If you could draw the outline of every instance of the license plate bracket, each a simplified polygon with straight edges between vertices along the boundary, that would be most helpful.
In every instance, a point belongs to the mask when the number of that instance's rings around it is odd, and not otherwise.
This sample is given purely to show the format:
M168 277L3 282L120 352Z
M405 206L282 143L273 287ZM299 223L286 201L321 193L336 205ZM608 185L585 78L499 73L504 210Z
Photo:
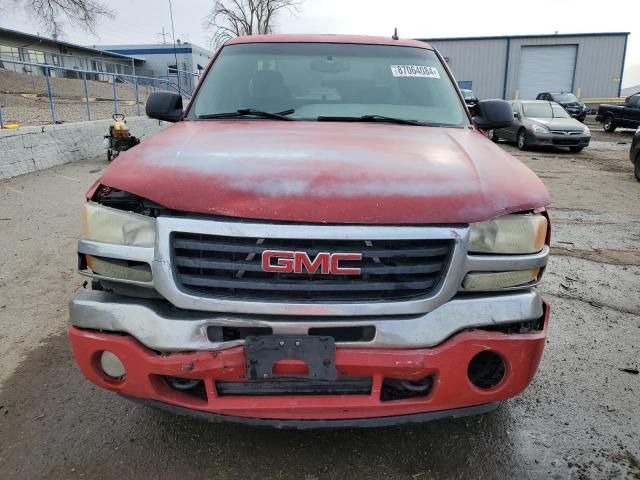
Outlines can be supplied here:
M275 378L282 376L273 374L273 367L278 361L291 359L303 361L307 364L309 372L308 378L323 380L337 380L337 371L335 365L336 348L334 338L326 336L292 335L271 335L267 336L246 336L245 341L246 363L248 379L253 380Z

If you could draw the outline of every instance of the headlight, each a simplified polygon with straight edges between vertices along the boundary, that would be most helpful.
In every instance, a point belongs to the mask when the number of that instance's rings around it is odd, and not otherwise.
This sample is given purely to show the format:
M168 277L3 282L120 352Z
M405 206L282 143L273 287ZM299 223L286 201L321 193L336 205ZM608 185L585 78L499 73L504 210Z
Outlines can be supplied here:
M532 127L534 133L549 133L549 129L546 127L542 125L537 124L533 124Z
M103 206L93 202L89 202L85 204L82 216L83 238L87 240L124 245L146 247L153 247L155 240L155 219L142 215L123 211Z
M540 252L544 246L547 234L548 223L546 218L540 214L512 214L500 217L496 219L477 223L471 225L470 236L469 253L514 254L530 254Z
M590 135L590 129L586 126L584 126L583 133L587 135Z

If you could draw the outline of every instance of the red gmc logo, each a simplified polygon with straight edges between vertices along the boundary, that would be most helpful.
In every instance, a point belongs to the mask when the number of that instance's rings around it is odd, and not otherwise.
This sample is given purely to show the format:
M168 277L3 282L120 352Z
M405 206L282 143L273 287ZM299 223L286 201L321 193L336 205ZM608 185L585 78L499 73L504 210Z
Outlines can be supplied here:
M340 267L340 262L344 260L362 260L362 253L335 253L321 252L312 260L306 252L266 250L262 254L262 270L266 272L287 273L319 273L325 275L331 274L340 275L361 275L361 268Z

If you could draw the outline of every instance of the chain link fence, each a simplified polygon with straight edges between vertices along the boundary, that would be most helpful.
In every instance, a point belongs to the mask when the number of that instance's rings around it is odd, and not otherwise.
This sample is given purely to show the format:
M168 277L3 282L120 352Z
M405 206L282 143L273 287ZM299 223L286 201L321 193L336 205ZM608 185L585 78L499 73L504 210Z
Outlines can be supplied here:
M2 58L0 62L0 128L16 128L20 126L75 122L110 118L114 114L119 113L129 116L144 115L147 96L156 91L169 91L179 93L187 100L191 97L199 78L197 73L168 71L165 77L157 77L60 67L46 64L9 60Z

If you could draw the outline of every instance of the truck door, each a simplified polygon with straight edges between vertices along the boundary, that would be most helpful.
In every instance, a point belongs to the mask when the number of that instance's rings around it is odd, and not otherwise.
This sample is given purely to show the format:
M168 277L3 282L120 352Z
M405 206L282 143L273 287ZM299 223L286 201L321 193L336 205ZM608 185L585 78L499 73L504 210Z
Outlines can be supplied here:
M625 113L623 125L624 127L633 128L637 128L640 124L640 95L635 95L630 98L624 113Z

